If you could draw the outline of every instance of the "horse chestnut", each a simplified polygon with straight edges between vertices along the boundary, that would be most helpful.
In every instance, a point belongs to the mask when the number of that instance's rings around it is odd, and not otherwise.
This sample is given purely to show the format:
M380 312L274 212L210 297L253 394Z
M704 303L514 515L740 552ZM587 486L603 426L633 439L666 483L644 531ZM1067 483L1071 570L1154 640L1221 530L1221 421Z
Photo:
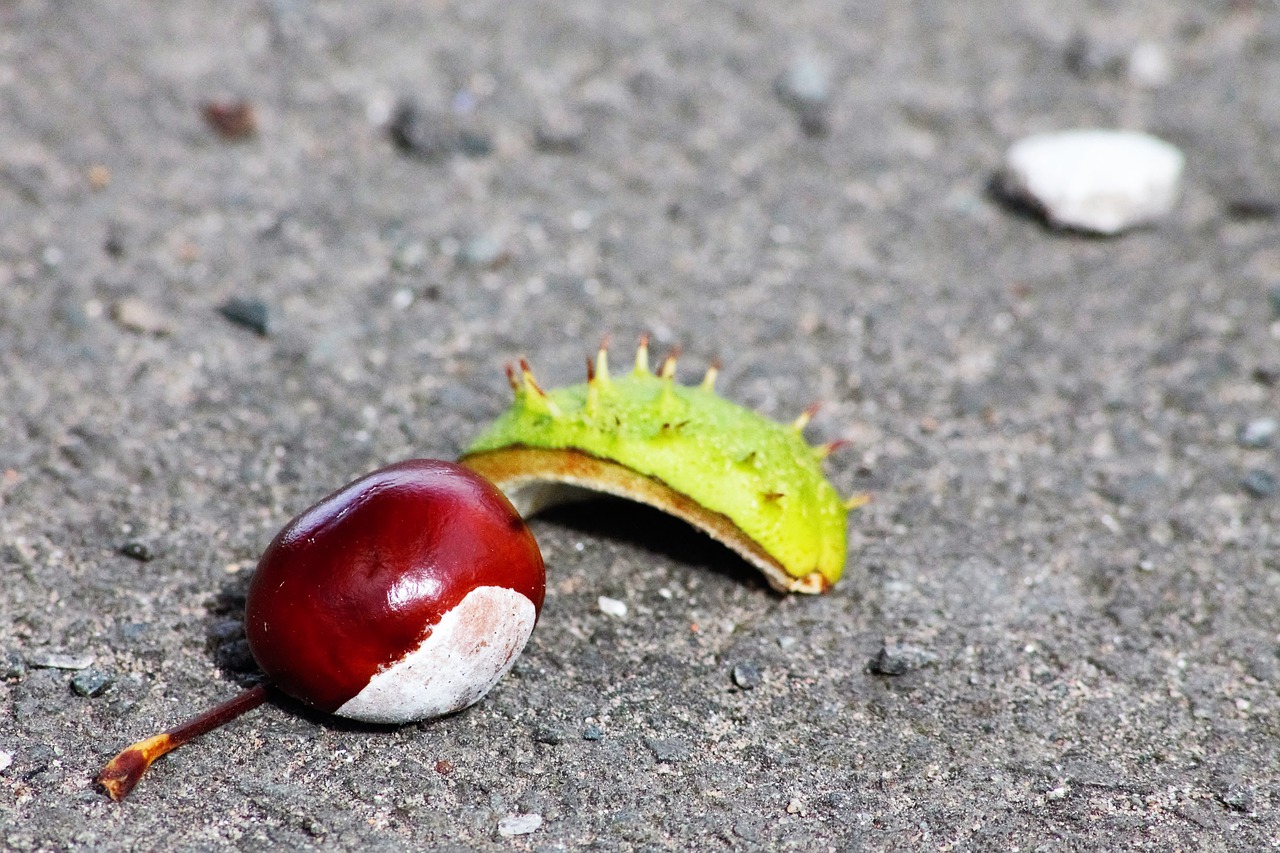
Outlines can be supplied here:
M458 711L481 699L510 667L533 631L544 599L545 575L540 551L530 531L502 493L481 476L455 464L432 460L409 460L373 472L326 497L287 524L264 552L250 587L246 605L246 632L250 649L269 680L202 715L123 750L97 777L113 800L126 796L155 758L261 704L272 687L327 712L375 723L404 723Z
M248 592L245 631L253 656L273 683L287 693L330 713L370 722L401 723L455 712L482 698L511 665L532 632L544 598L545 576L541 555L532 534L504 496L485 479L453 463L411 459L371 473L327 497L286 525L263 554Z

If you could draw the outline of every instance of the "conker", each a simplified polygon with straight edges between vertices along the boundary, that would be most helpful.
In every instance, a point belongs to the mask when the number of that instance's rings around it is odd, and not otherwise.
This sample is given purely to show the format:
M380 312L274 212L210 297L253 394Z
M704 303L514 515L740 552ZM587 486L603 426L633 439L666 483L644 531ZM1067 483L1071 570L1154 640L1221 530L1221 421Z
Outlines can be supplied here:
M528 640L540 613L545 591L544 565L536 541L515 509L495 486L466 468L438 460L409 460L375 471L334 492L286 524L264 552L250 586L246 606L246 632L250 649L269 681L186 723L129 747L110 762L97 779L114 800L126 796L154 759L263 702L272 687L329 713L376 723L404 723L459 711L482 698L508 670Z
M286 525L263 554L248 592L245 619L249 647L264 672L281 690L327 712L370 722L401 723L458 711L483 697L509 667L531 634L544 598L545 574L539 549L527 526L495 486L465 468L441 461L413 460L383 468L337 491Z

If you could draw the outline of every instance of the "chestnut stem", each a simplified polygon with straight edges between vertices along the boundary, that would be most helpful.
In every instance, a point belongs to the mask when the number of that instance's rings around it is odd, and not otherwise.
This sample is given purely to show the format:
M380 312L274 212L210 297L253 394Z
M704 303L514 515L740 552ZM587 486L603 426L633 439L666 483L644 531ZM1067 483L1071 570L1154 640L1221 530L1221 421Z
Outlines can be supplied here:
M96 780L106 791L112 800L119 801L128 795L154 761L174 749L220 726L261 705L267 699L269 684L259 684L244 691L235 697L175 727L131 745L114 757L102 770Z

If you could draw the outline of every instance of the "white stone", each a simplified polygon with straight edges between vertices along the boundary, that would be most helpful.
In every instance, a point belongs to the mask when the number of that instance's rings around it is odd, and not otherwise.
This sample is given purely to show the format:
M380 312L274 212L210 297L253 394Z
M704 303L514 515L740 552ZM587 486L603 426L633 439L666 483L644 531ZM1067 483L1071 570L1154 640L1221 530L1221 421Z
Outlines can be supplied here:
M598 606L601 612L607 615L619 618L624 618L628 612L628 608L625 602L606 596L598 596Z
M1027 136L1012 145L1006 156L1003 176L1004 190L1041 208L1050 222L1058 226L1110 235L1166 216L1176 200L1185 157L1176 147L1149 135L1130 131L1098 130L1075 130Z
M541 814L530 813L528 814L511 814L500 819L498 823L498 833L504 837L510 837L529 834L541 827L543 820Z
M526 596L503 587L485 586L472 590L436 624L419 646L373 676L366 687L336 711L337 715L374 723L401 723L422 720L458 711L482 699L510 668L528 640L536 622L536 607Z
M6 770L13 762L13 753L8 751L0 751L0 771Z

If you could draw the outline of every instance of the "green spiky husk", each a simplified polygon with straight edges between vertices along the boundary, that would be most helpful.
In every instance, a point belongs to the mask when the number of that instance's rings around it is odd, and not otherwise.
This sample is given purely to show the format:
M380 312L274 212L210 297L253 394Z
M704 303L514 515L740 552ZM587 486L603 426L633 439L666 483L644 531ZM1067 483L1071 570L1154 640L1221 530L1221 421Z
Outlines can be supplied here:
M597 377L590 382L542 392L527 373L523 384L516 383L516 403L471 444L464 457L514 447L570 449L613 462L665 484L710 511L727 516L740 531L776 560L786 574L799 579L818 572L829 588L842 574L846 553L847 508L821 470L820 453L805 442L798 428L775 423L702 387L683 387L669 378L638 370L617 378Z

